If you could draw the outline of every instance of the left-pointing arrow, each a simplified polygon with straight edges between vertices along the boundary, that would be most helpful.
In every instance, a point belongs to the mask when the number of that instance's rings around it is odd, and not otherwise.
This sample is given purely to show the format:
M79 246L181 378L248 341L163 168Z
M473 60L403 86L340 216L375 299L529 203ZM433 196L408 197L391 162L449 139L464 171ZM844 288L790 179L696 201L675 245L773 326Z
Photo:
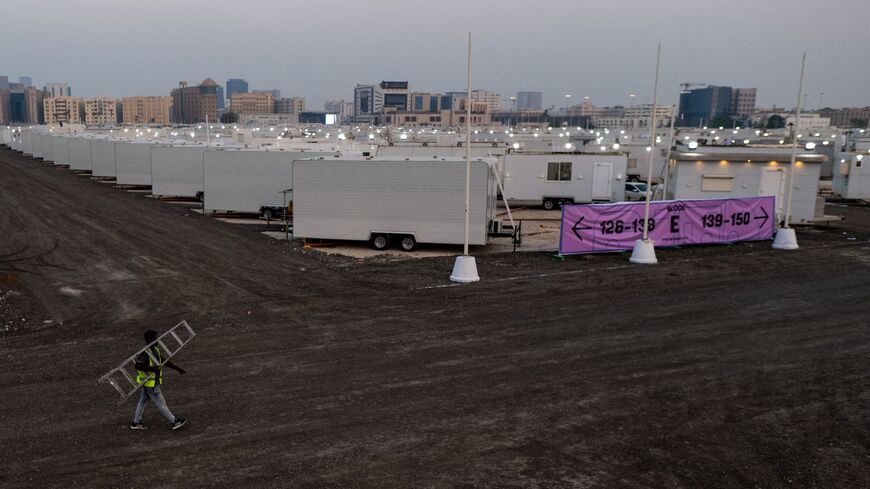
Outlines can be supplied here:
M572 228L572 230L579 240L582 241L583 239L579 231L592 229L592 226L583 226L582 223L586 216L581 216L575 223Z

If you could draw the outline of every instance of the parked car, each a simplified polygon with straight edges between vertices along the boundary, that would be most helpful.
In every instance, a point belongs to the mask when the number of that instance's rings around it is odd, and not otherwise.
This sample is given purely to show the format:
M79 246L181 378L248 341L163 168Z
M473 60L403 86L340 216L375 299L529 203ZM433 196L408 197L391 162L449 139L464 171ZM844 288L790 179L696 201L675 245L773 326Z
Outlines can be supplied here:
M637 201L644 200L646 197L647 187L646 183L640 182L627 182L625 185L625 201Z

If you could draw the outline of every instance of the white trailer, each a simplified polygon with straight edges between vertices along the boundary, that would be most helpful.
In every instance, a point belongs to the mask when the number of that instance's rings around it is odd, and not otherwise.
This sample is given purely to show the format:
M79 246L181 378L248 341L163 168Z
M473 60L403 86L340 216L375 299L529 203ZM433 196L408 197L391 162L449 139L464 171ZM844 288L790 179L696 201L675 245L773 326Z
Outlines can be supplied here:
M295 159L314 157L335 158L339 153L303 151L210 149L204 153L204 206L206 211L223 212L258 213L263 208L281 207L287 203L283 191L293 188L292 164ZM287 199L292 201L292 196L288 195Z
M843 199L870 199L870 151L866 151L861 153L852 152L839 154L837 164L833 173L832 184L832 194Z
M191 145L189 146L153 146L150 153L151 163L151 176L152 194L156 196L195 197L203 191L204 165L203 156L206 146Z
M145 141L126 141L116 143L115 150L116 182L120 185L143 186L150 186L152 183L151 172L151 159L150 154L153 143Z
M91 143L93 139L89 137L74 137L69 139L69 165L71 170L92 171L92 166Z
M116 163L116 156L115 149L118 142L115 140L105 140L95 139L90 142L91 150L92 176L96 177L111 178L115 178L117 174Z
M431 157L435 158L446 157L464 157L466 151L464 147L458 146L442 146L415 144L405 144L401 145L397 144L392 146L377 146L376 156L381 158L414 157ZM507 152L508 148L504 146L499 147L472 145L471 152L472 158L481 158L489 156L503 155Z
M771 196L776 198L777 220L783 220L784 216L788 177L791 156L790 149L779 150L770 148L746 148L730 149L726 147L708 147L695 150L672 152L673 162L666 192L669 199L692 199ZM796 157L790 224L804 224L812 222L818 215L818 194L821 165L828 158L822 154L803 153Z
M47 135L42 134L37 132L32 133L32 152L31 154L33 158L44 158L43 147L43 141L47 139Z
M505 156L503 168L500 172L503 178L504 197L509 205L542 206L546 209L552 209L561 204L622 201L625 194L626 156L622 154L538 153L512 153Z
M412 251L418 243L462 244L464 240L466 163L460 158L372 159L339 158L298 160L293 163L293 236L299 238L369 241L376 249L385 249L393 240L405 251ZM471 162L471 188L469 244L486 245L489 221L492 217L494 188L489 162L480 160Z
M70 136L62 135L56 135L51 138L53 143L53 161L55 165L62 166L69 166L69 143L72 138Z
M29 131L22 131L19 136L20 140L17 149L26 155L33 156L33 138L34 134Z
M42 155L43 161L48 162L54 162L55 158L54 143L54 139L58 136L48 134L42 136Z

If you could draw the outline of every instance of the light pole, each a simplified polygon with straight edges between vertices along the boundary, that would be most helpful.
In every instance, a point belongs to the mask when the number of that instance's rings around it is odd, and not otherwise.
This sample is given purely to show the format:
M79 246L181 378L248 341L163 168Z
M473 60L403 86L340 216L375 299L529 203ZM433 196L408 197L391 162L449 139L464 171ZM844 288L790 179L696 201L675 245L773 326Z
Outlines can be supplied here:
M805 66L806 54L804 51L802 58L799 86L795 111L795 132L792 137L792 147L788 178L784 225L776 233L773 245L773 249L790 250L798 249L798 245L794 229L789 226L792 199L797 147L797 142L798 138L796 132L800 122L801 104L801 96L803 89L803 82Z
M649 126L650 136L650 144L649 165L647 179L646 199L644 213L643 232L642 239L636 240L635 245L630 260L631 263L643 264L653 264L657 263L654 248L654 243L649 237L649 231L652 169L653 163L653 153L655 152L656 132L656 117L660 62L661 44L659 43L657 49L656 74L654 88L654 94Z
M582 106L583 114L586 120L586 127L587 133L589 129L590 117L587 113L589 107L588 106L590 98L589 96L585 96L583 97L584 101Z
M476 282L480 280L477 270L475 258L469 255L470 206L471 164L470 158L471 136L471 42L471 31L468 36L467 72L466 125L465 151L466 161L465 202L465 222L463 255L457 256L450 279L455 282L464 283Z

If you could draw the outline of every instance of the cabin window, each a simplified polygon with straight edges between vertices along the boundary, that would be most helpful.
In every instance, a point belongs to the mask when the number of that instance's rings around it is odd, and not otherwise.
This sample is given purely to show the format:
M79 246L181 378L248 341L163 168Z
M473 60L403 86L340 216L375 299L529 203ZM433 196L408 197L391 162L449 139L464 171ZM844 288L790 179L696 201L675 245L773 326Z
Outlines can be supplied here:
M702 191L719 192L731 192L733 187L733 176L713 175L703 175L702 180Z
M547 181L571 181L572 162L549 162L547 169Z

